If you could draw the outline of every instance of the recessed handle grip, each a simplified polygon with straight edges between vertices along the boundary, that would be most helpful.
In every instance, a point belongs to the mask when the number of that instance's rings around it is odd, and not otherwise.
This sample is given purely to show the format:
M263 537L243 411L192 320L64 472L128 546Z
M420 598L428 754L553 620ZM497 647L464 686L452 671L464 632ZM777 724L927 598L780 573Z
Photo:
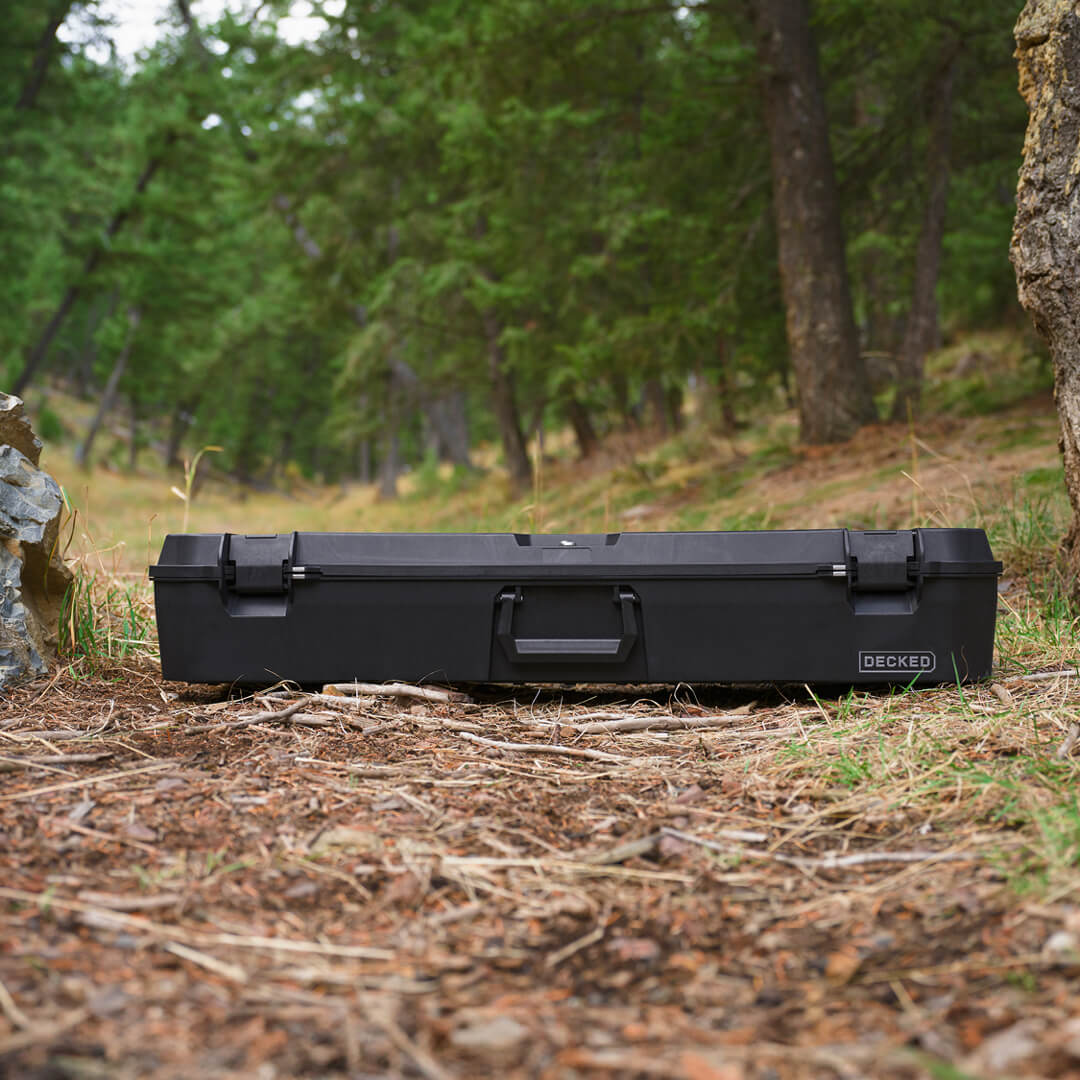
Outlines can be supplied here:
M514 607L524 599L520 588L502 590L498 599L499 608L496 635L509 660L516 663L570 662L621 663L627 659L638 637L638 629L635 608L637 598L631 589L621 588L616 589L615 601L621 608L622 632L619 638L519 638L514 636L512 628Z

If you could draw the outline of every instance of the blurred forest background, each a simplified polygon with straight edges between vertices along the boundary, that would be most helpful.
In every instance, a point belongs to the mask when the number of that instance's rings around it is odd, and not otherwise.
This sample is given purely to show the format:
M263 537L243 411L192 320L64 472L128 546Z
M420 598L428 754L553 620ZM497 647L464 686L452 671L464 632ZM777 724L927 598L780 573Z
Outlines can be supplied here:
M567 431L585 458L613 431L676 432L688 414L718 433L733 433L749 415L797 406L803 442L838 442L873 421L916 417L925 354L967 333L1004 327L1025 335L1007 252L1026 114L1013 59L1016 0L968 4L923 0L709 0L679 4L653 0L321 0L238 4L209 14L187 0L164 4L158 39L132 57L116 48L120 17L106 0L8 0L0 59L0 276L0 353L6 389L32 397L53 387L93 405L78 433L47 400L36 419L46 439L72 438L85 462L102 427L129 429L131 458L151 450L170 466L205 443L222 447L214 464L243 482L272 486L288 472L315 480L376 482L391 496L403 470L437 462L473 469L478 444L494 444L516 491L531 485L530 441ZM307 16L304 40L282 33L283 19Z

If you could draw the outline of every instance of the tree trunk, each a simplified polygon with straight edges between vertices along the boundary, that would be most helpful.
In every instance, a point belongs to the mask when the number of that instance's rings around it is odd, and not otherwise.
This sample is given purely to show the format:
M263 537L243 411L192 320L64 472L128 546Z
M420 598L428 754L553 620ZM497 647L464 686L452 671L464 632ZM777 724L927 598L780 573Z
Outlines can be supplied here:
M1036 328L1048 344L1054 365L1055 397L1061 424L1060 446L1063 454L1065 481L1074 515L1064 542L1064 551L1071 574L1073 598L1080 599L1080 339L1075 330L1080 321L1080 204L1077 200L1076 154L1080 136L1080 17L1072 0L1029 0L1019 17L1015 30L1020 76L1020 90L1030 110L1010 253L1017 277L1020 302L1032 316Z
M952 95L958 52L957 44L951 43L946 49L936 72L929 82L930 124L927 164L927 198L916 256L912 298L897 362L897 383L891 418L895 421L905 421L909 414L917 411L921 394L925 357L939 342L938 309L936 294L942 256L950 165L950 145L952 110Z
M117 301L117 290L113 289L107 296L97 296L90 305L83 336L83 342L78 352L75 363L74 379L75 393L81 399L85 399L89 396L93 379L93 369L97 354L95 335L99 326L111 317Z
M802 439L810 444L847 440L863 424L875 420L875 409L868 380L859 353L846 266L840 211L815 42L809 26L809 0L754 0L752 7L758 39L758 55L764 71L764 105L770 143L774 212L777 226L780 274L785 305L788 344L798 385L798 401Z
M129 450L128 471L134 473L137 467L138 448L139 412L137 401L133 395L129 399Z
M382 499L393 499L397 497L397 478L399 470L399 440L396 421L393 417L388 417L382 433L383 448L379 468L379 494Z
M665 405L668 424L671 431L676 434L683 430L684 424L683 408L684 400L684 393L681 385L671 385L665 392Z
M148 161L137 180L131 201L113 214L104 232L105 243L96 245L86 257L79 277L68 288L58 307L30 352L23 370L17 378L12 391L16 396L23 396L26 387L44 360L55 337L82 291L87 281L103 258L111 242L130 216L135 202L143 193L164 160L165 151L176 139L175 133L169 132L166 137L163 150Z
M16 111L28 110L34 106L37 97L44 83L52 55L55 49L57 32L65 20L73 4L73 0L61 0L52 6L47 17L48 21L38 42L30 68L15 105Z
M360 442L358 450L357 476L360 483L366 485L372 483L372 448L370 439L365 438Z
M598 442L596 431L589 413L581 401L574 397L569 397L566 402L565 409L567 417L575 436L577 442L580 459L585 460L595 452Z
M716 341L716 358L715 367L717 374L716 391L719 407L720 430L727 435L733 435L738 427L733 400L734 392L732 376L732 367L727 339L723 333L718 333Z
M177 402L170 419L169 432L164 452L164 464L167 469L177 469L182 466L181 449L183 438L194 417L194 411L199 401L197 397Z
M120 381L127 366L140 316L138 309L133 308L128 311L129 326L123 346L118 354L102 395L100 403L84 441L76 453L76 463L82 468L88 468L93 444L102 424L114 405Z
M668 414L666 394L661 380L657 377L653 377L646 380L643 390L643 402L648 421L661 436L665 436L669 433Z
M630 393L629 380L624 372L615 372L610 377L610 382L612 389L616 410L622 420L623 430L629 430L637 426L637 418L634 414Z
M525 438L523 434L511 376L507 370L504 352L499 340L500 330L497 319L492 312L486 312L483 317L484 328L488 347L489 371L492 407L498 428L513 491L519 494L528 489L532 481L532 470Z

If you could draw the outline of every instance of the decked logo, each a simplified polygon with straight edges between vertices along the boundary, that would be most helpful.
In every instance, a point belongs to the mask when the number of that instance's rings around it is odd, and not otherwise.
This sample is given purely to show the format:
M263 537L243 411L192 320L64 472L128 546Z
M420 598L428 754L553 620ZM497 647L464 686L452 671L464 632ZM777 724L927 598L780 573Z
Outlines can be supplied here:
M891 674L915 674L932 672L936 666L936 658L934 653L929 651L859 651L859 672L870 674L876 673Z

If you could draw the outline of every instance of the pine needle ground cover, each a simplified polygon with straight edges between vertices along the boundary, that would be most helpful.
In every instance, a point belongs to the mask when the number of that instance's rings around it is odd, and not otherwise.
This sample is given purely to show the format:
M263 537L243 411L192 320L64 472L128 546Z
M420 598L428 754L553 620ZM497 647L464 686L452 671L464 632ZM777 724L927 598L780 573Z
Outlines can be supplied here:
M719 494L724 470L666 445L564 481L554 462L531 509L492 504L490 514L557 517L579 500L579 521L660 504L668 526L693 509L707 526L771 507L769 525L804 524L801 513L878 515L872 523L985 524L1008 571L1001 584L995 680L987 685L835 694L803 687L465 688L473 699L297 693L285 686L245 700L223 687L185 687L160 681L133 571L105 562L86 566L97 600L72 605L75 648L52 678L18 689L0 704L0 926L0 1070L13 1077L668 1077L692 1080L755 1078L1060 1076L1080 1069L1080 1022L1073 991L1080 967L1080 805L1076 799L1080 698L1076 618L1058 582L1054 548L1065 521L1049 402L1042 397L974 418L942 412L914 432L868 432L851 448L803 455L770 430L736 442L739 488ZM370 505L368 520L400 528L422 501ZM611 499L588 506L580 492L607 476ZM282 522L297 508L259 499ZM215 494L192 515L213 513Z

